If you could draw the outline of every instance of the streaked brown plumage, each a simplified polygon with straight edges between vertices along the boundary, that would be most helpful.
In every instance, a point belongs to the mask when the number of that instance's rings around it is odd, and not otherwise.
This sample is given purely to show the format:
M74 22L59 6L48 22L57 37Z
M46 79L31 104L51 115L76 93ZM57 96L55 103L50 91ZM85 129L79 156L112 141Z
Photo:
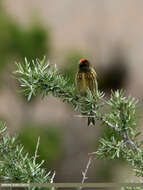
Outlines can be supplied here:
M78 88L81 93L81 94L86 95L88 92L89 90L93 96L95 91L98 87L97 86L97 81L96 79L97 75L94 69L90 64L88 60L84 59L81 59L79 63L79 68L76 76L76 80L77 86ZM88 125L93 124L95 124L94 118L90 117L88 119ZM92 113L91 114L92 116Z

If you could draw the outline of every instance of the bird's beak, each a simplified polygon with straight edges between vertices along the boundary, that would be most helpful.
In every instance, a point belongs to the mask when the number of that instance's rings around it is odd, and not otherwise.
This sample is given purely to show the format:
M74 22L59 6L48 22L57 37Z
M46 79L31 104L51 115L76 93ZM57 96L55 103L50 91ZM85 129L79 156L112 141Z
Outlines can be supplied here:
M82 67L84 65L86 65L82 62L80 62L79 66Z

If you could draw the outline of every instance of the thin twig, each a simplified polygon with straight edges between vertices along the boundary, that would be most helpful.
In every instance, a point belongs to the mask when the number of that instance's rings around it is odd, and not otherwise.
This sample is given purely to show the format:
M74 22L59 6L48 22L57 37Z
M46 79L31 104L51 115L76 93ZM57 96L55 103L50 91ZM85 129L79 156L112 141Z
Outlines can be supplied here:
M92 117L90 118L95 118L95 116L90 116L92 115L86 116L88 115L73 115L74 117L87 118Z
M87 178L87 173L92 162L94 158L95 152L90 153L88 154L89 156L89 158L85 169L82 173L82 179L81 183L83 184L88 177ZM78 188L81 189L82 189L82 187Z
M50 183L53 183L56 173L56 171L54 171L52 176L50 180Z
M56 176L56 171L54 171L52 177L51 175L50 183L53 183L54 182L55 174ZM52 190L56 190L57 188L56 187L52 187Z
M36 158L39 156L37 155L40 142L40 137L39 135L37 142L35 153L33 161L34 165L36 162Z

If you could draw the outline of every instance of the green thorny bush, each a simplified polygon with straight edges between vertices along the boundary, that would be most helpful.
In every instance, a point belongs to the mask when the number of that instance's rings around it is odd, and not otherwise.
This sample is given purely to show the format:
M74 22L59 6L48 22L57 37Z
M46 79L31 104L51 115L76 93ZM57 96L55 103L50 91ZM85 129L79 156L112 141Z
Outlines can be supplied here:
M40 162L42 163L37 163L37 159L36 161L37 156L38 146L38 142L36 148L35 155L32 157L29 156L28 153L24 152L22 144L19 144L18 139L17 141L17 136L15 135L11 137L8 133L7 131L7 127L1 121L0 126L0 178L1 182L16 183L53 183L53 180L54 174L50 175L51 172L46 173L46 169L40 167L43 165L44 161ZM40 188L36 187L29 187L26 189L33 190L42 189ZM50 188L50 190L53 190L53 188ZM48 189L46 188L42 188L43 189Z
M123 90L119 91L111 92L111 97L108 99L105 98L104 93L97 90L94 96L89 92L86 96L82 96L78 91L75 84L69 85L68 79L64 77L57 69L56 65L52 66L45 59L41 60L37 60L30 62L26 59L24 64L17 63L17 68L16 75L22 89L22 91L28 98L28 102L32 96L36 96L37 94L41 94L45 96L51 94L55 97L60 98L64 102L69 103L73 107L75 111L79 111L83 117L89 117L91 112L96 121L100 122L101 126L108 128L109 133L107 133L105 137L99 139L99 146L95 154L95 158L98 159L102 158L107 159L117 159L121 158L127 161L132 167L134 171L136 176L143 177L143 152L140 148L142 143L143 142L136 139L140 134L137 129L136 122L136 106L138 102L135 98L130 97L125 97ZM128 190L133 188L124 188Z

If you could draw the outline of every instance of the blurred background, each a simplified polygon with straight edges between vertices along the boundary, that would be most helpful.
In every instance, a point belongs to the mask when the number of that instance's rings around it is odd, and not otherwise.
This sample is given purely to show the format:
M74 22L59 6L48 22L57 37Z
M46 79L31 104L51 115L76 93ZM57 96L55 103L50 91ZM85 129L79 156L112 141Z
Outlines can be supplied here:
M39 160L46 159L45 166L48 170L56 171L55 182L80 182L82 178L81 171L84 170L88 160L88 153L95 151L97 147L99 137L104 134L104 130L99 127L97 123L95 127L88 127L85 120L74 117L75 113L72 110L70 106L63 103L59 100L50 96L47 98L35 97L29 103L24 96L18 92L19 86L12 73L16 69L14 62L23 62L25 57L29 59L41 58L45 55L52 64L56 63L61 72L70 78L71 83L73 82L79 59L85 57L93 64L97 71L98 77L99 88L109 94L111 89L117 89L121 88L126 89L127 93L142 100L143 96L143 82L142 78L143 72L143 10L143 1L137 0L136 1L130 0L121 1L113 0L107 1L89 0L79 0L75 2L71 0L44 0L40 1L36 0L1 0L0 3L0 119L6 122L11 133L18 132L20 141L24 144L26 150L33 156L39 135L41 137L39 151ZM122 161L109 161L99 160L93 162L88 174L88 182L107 182L122 181L128 177L132 179L132 171L127 164ZM141 120L137 122L141 126L142 122Z

